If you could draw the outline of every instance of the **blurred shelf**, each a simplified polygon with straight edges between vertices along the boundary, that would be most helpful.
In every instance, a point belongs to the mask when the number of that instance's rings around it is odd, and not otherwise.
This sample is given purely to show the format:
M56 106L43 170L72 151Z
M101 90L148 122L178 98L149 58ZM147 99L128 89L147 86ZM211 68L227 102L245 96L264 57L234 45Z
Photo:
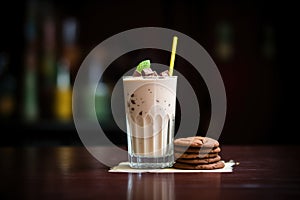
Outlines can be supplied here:
M63 122L51 120L43 120L29 123L29 122L15 120L3 121L3 119L0 123L1 127L3 128L0 134L2 138L0 142L0 146L29 146L27 145L34 146L58 146L81 145L81 142L77 134L74 123L71 121L67 122Z
M2 130L0 133L2 139L0 141L0 146L82 146L82 143L77 132L74 122L70 121L66 122L53 120L42 120L30 123L28 122L13 120L8 121L2 120L0 123ZM126 134L123 134L120 130L115 128L109 127L104 132L111 141L117 145L122 144L122 145L126 144Z
M28 122L17 120L6 120L8 121L4 121L0 122L0 125L6 129L4 130L8 130L8 129L17 131L19 130L23 130L30 131L28 130L35 131L54 131L52 132L61 131L76 131L75 126L73 121L67 121L47 120L41 120L32 122Z
M76 131L76 129L73 121L65 121L47 120L40 120L42 121L34 122L35 123L22 122L22 126L27 129L30 129L40 131L51 131L55 132L58 131L62 132L67 131Z

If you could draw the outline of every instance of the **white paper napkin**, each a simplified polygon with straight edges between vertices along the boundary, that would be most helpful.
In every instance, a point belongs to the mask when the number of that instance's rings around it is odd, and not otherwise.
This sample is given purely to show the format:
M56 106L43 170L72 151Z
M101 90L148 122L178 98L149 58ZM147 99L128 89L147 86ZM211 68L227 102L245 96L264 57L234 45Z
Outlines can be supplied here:
M112 167L109 171L110 172L137 173L193 173L202 172L206 173L219 172L231 172L233 171L233 167L235 164L236 163L232 160L231 160L227 162L223 161L225 163L225 167L221 169L207 170L187 170L171 168L157 169L134 169L130 167L128 162L122 162L120 163L116 166Z

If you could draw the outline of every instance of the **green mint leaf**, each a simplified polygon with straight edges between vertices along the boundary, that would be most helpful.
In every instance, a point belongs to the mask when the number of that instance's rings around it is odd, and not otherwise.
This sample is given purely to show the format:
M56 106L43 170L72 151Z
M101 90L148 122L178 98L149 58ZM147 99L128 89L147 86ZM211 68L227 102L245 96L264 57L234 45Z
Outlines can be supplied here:
M143 69L150 68L150 60L144 60L146 61L142 61L141 64L140 62L136 69L136 72L137 70L140 74L141 73Z

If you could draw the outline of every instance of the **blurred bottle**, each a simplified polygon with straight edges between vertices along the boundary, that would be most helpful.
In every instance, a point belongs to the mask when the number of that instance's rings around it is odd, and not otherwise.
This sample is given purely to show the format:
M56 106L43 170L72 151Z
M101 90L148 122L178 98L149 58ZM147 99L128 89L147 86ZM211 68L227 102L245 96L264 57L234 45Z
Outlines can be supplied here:
M23 116L24 120L29 121L33 121L37 120L39 115L37 83L37 21L37 13L36 15L37 8L36 1L31 0L28 5L28 9L27 18L25 26L25 38L26 42L25 53L25 65L24 78L23 101Z
M105 123L105 125L109 125L109 112L110 108L109 95L109 90L108 86L105 82L101 81L100 81L97 87L95 95L95 104L96 114L99 121Z
M55 110L54 110L56 118L57 119L61 121L68 121L71 119L72 115L72 90L70 80L70 63L69 61L65 59L66 60L62 60L58 63L57 78L57 85L55 95Z
M66 121L72 120L72 75L74 75L78 67L79 58L80 54L79 47L77 43L78 25L78 21L74 18L69 18L63 21L62 30L63 43L62 46L62 54L58 62L57 71L57 81L55 99L55 106L54 110L56 119Z
M231 24L228 22L225 21L218 24L217 23L216 31L217 39L216 48L216 52L219 59L224 62L229 61L232 57L234 53L233 38L233 33Z
M72 17L71 17L64 20L62 29L63 33L62 50L62 57L70 62L71 83L73 83L75 78L75 76L80 65L79 60L80 62L81 54L80 48L78 43L79 29L79 24L76 18Z
M107 84L101 79L100 81L98 76L99 74L103 74L103 69L102 65L101 60L96 58L97 59L92 59L92 61L89 68L89 76L90 86L96 82L98 81L98 84L95 93L95 107L96 115L98 119L102 124L103 125L109 125L110 103L109 92L109 88ZM89 106L91 105L86 105Z
M6 120L11 119L15 111L16 104L15 99L16 85L16 81L15 79L9 71L9 59L8 55L4 53L0 53L0 119L4 119Z
M270 26L264 26L263 29L263 35L262 48L262 52L263 58L269 61L271 61L275 59L275 54L276 50L275 45L275 36L273 28Z
M45 16L43 22L43 37L42 50L41 71L41 99L44 99L41 102L42 111L41 114L43 118L48 119L53 118L53 109L54 91L56 83L56 36L55 38L56 30L56 26L54 17L52 12L53 12L50 5L44 5L45 12Z

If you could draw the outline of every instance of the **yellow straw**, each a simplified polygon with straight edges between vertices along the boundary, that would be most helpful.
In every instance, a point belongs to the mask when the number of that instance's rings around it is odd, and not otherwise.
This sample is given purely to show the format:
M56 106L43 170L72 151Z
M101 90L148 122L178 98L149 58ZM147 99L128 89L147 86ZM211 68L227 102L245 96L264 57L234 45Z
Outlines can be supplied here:
M173 74L174 65L176 50L177 44L177 40L178 40L177 36L174 36L173 39L172 47L172 51L170 63L169 74L169 76L172 76Z

